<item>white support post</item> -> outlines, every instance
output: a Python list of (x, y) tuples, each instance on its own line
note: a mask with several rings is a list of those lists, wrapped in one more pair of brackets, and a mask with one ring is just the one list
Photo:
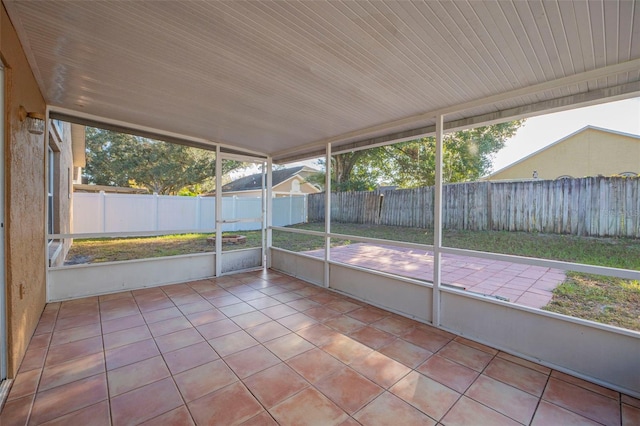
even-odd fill
[(215, 247), (215, 273), (216, 277), (222, 276), (222, 195), (222, 159), (219, 144), (216, 147), (216, 161), (215, 180), (216, 184), (215, 205), (215, 226), (216, 230)]
[(264, 252), (266, 253), (266, 267), (267, 269), (271, 267), (271, 256), (272, 238), (273, 212), (272, 185), (272, 157), (268, 155), (266, 165), (266, 221), (265, 225), (266, 233), (266, 242), (263, 237)]
[(437, 327), (440, 325), (440, 295), (441, 273), (442, 224), (442, 188), (443, 166), (442, 162), (443, 156), (443, 116), (439, 114), (436, 118), (436, 146), (435, 167), (434, 222), (434, 240), (433, 244), (434, 250), (433, 292), (432, 299), (433, 303), (432, 310), (432, 324)]
[(331, 231), (331, 147), (331, 143), (326, 144), (325, 184), (325, 239), (324, 274), (324, 286), (328, 289), (330, 282), (329, 276), (330, 270), (329, 262), (330, 258), (330, 247), (331, 239), (329, 235)]

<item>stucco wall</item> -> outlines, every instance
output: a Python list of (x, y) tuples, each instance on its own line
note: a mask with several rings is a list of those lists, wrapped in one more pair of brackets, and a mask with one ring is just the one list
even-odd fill
[(274, 187), (273, 190), (275, 192), (283, 192), (290, 193), (292, 190), (294, 180), (299, 182), (300, 193), (306, 193), (308, 194), (321, 192), (317, 188), (298, 177), (293, 177), (295, 178), (289, 179)]
[(25, 122), (20, 122), (18, 116), (19, 105), (23, 105), (30, 112), (45, 113), (45, 103), (13, 27), (3, 6), (0, 12), (0, 52), (5, 62), (6, 94), (6, 135), (5, 142), (6, 166), (5, 171), (6, 187), (6, 274), (7, 294), (9, 377), (14, 377), (45, 305), (46, 294), (44, 213), (45, 209), (44, 167), (45, 139), (43, 135), (37, 136), (27, 133)]
[(498, 173), (490, 177), (489, 180), (528, 179), (532, 177), (533, 170), (537, 171), (539, 179), (554, 179), (566, 175), (576, 178), (601, 175), (608, 176), (629, 172), (640, 173), (640, 139), (594, 129), (587, 129)]

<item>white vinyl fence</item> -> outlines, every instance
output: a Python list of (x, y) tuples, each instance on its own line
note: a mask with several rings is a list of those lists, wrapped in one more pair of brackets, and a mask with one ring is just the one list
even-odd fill
[[(199, 230), (211, 230), (215, 228), (215, 197), (189, 197), (156, 195), (108, 194), (102, 193), (73, 193), (73, 233), (94, 233)], [(222, 231), (244, 231), (261, 229), (260, 219), (262, 208), (261, 197), (223, 197), (222, 208), (222, 218), (229, 221), (251, 219), (255, 221), (225, 223)], [(273, 226), (284, 226), (306, 222), (307, 218), (307, 195), (273, 198)]]

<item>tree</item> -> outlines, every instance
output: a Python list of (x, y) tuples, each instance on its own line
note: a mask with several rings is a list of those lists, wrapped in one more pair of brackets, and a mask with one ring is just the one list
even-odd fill
[[(406, 142), (336, 155), (332, 158), (332, 188), (337, 191), (360, 190), (370, 190), (382, 183), (396, 185), (402, 188), (406, 188), (435, 185), (435, 150), (436, 142), (434, 136)], [(446, 134), (443, 140), (443, 180), (450, 183), (476, 180), (490, 171), (494, 154), (504, 147), (506, 140), (514, 135), (525, 120), (519, 120)]]
[[(86, 134), (87, 165), (84, 173), (90, 183), (100, 185), (147, 188), (151, 192), (168, 195), (183, 194), (197, 194), (213, 189), (215, 172), (215, 153), (201, 149), (193, 148), (95, 128), (87, 127)], [(223, 161), (223, 175), (242, 166), (242, 162), (235, 161)]]

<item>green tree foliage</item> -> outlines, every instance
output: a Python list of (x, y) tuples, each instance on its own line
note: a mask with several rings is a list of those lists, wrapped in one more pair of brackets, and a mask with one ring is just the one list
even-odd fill
[[(435, 136), (405, 142), (332, 156), (332, 190), (337, 191), (371, 190), (382, 184), (408, 188), (435, 185)], [(506, 140), (515, 135), (517, 129), (523, 125), (524, 120), (519, 120), (445, 134), (443, 142), (443, 181), (448, 183), (474, 181), (490, 172), (494, 154), (504, 147)], [(308, 180), (323, 184), (324, 172)]]
[[(214, 186), (215, 166), (215, 152), (163, 142), (101, 129), (86, 127), (86, 138), (87, 163), (85, 174), (90, 184), (127, 187), (147, 188), (151, 192), (168, 195), (195, 195), (212, 190)], [(223, 161), (223, 174), (242, 167), (242, 163), (235, 161)]]

